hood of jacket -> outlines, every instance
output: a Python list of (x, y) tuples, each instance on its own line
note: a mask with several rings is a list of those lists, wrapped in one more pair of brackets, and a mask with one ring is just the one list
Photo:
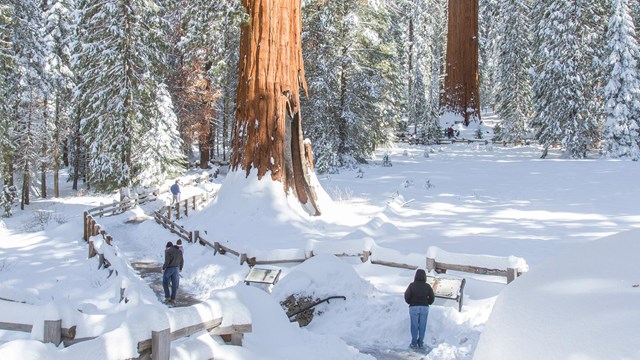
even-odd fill
[(426, 274), (425, 270), (421, 269), (418, 269), (416, 272), (414, 279), (414, 281), (425, 282), (426, 282)]

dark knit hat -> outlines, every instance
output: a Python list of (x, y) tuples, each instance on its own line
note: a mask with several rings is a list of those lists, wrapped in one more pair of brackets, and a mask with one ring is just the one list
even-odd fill
[(173, 244), (170, 240), (168, 243), (167, 241), (166, 248), (168, 248), (173, 246)]

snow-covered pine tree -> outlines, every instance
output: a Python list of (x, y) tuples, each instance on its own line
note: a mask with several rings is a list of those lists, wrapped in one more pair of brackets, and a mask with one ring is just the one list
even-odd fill
[(595, 26), (599, 19), (595, 18), (598, 0), (549, 0), (540, 2), (535, 6), (538, 20), (536, 34), (536, 64), (533, 84), (535, 116), (532, 123), (537, 129), (537, 138), (544, 147), (542, 157), (546, 157), (548, 148), (552, 146), (560, 146), (568, 157), (577, 158), (585, 158), (588, 150), (599, 140), (598, 127), (598, 114), (594, 112), (597, 78), (594, 73), (595, 48), (592, 47), (598, 30)]
[(479, 62), (479, 93), (481, 106), (486, 109), (493, 109), (495, 104), (495, 97), (497, 88), (495, 83), (498, 69), (498, 42), (502, 34), (496, 29), (500, 24), (500, 14), (498, 10), (499, 5), (497, 0), (479, 0), (479, 28), (478, 32), (479, 40), (479, 52), (478, 56)]
[(40, 31), (43, 27), (42, 14), (37, 2), (32, 0), (13, 0), (8, 3), (13, 9), (13, 30), (11, 40), (18, 72), (12, 74), (14, 87), (8, 100), (15, 108), (12, 119), (14, 123), (13, 134), (16, 148), (21, 150), (14, 152), (15, 171), (22, 177), (21, 208), (30, 203), (30, 192), (37, 169), (40, 164), (40, 149), (42, 145), (39, 141), (43, 130), (44, 102), (47, 86), (45, 82), (44, 69), (46, 51)]
[(432, 0), (430, 7), (430, 19), (427, 26), (432, 27), (431, 36), (431, 62), (430, 66), (431, 70), (430, 82), (428, 86), (429, 95), (427, 97), (429, 103), (426, 108), (424, 128), (429, 139), (436, 139), (440, 138), (442, 134), (439, 120), (442, 114), (440, 106), (440, 99), (442, 92), (442, 80), (444, 73), (447, 34), (448, 0)]
[[(165, 62), (166, 51), (163, 47), (167, 25), (163, 19), (164, 11), (157, 2), (146, 0), (102, 0), (98, 1), (80, 0), (78, 6), (80, 13), (78, 40), (80, 47), (76, 55), (74, 67), (79, 78), (75, 94), (80, 111), (83, 136), (89, 147), (88, 178), (97, 190), (110, 190), (142, 184), (142, 169), (151, 165), (140, 160), (162, 162), (173, 158), (173, 154), (153, 152), (166, 151), (172, 146), (144, 147), (149, 143), (146, 139), (154, 127), (168, 125), (162, 122), (172, 117), (161, 116), (158, 106), (159, 87), (161, 86), (160, 71)], [(179, 144), (172, 144), (175, 152), (179, 152)], [(178, 164), (163, 164), (177, 169)], [(153, 166), (157, 169), (165, 169), (165, 166)]]
[[(640, 2), (632, 2), (632, 4), (636, 3), (631, 10), (633, 15), (632, 17), (634, 21), (635, 27), (640, 26)], [(640, 41), (640, 31), (636, 31), (636, 39), (639, 43)]]
[(498, 4), (499, 8), (498, 17), (496, 21), (497, 27), (495, 35), (499, 35), (497, 40), (498, 60), (499, 66), (496, 73), (495, 92), (496, 112), (502, 120), (501, 125), (500, 140), (510, 142), (516, 142), (523, 139), (528, 129), (528, 124), (532, 115), (531, 102), (531, 84), (529, 70), (531, 63), (531, 40), (532, 36), (530, 22), (531, 11), (527, 0), (500, 0)]
[(0, 177), (5, 185), (13, 185), (13, 160), (15, 153), (15, 145), (13, 131), (15, 124), (13, 121), (15, 106), (11, 106), (16, 103), (15, 90), (17, 83), (17, 77), (18, 69), (12, 43), (13, 35), (13, 28), (12, 24), (15, 17), (13, 7), (9, 4), (2, 3), (0, 6), (0, 100), (0, 140)]
[(181, 168), (178, 165), (184, 162), (184, 156), (180, 149), (181, 140), (179, 135), (177, 118), (173, 110), (172, 100), (166, 85), (160, 84), (157, 90), (156, 99), (156, 106), (157, 110), (151, 120), (152, 125), (143, 138), (139, 149), (134, 156), (133, 162), (135, 167), (140, 167), (133, 172), (138, 174), (139, 183), (143, 186), (147, 186), (160, 183), (168, 176), (170, 177), (178, 175)]
[(240, 24), (245, 12), (240, 2), (236, 0), (211, 3), (205, 0), (185, 2), (184, 6), (175, 10), (184, 12), (180, 15), (182, 29), (176, 48), (175, 59), (172, 64), (173, 72), (170, 90), (176, 102), (176, 110), (181, 126), (181, 136), (185, 142), (185, 146), (189, 150), (197, 135), (201, 153), (201, 166), (206, 167), (210, 158), (216, 156), (227, 160), (230, 143), (230, 130), (234, 122), (235, 112), (235, 97), (237, 81), (238, 46), (240, 39)]
[(49, 88), (47, 96), (49, 105), (46, 111), (50, 114), (52, 134), (51, 133), (50, 151), (46, 151), (48, 147), (43, 147), (43, 152), (49, 152), (51, 156), (49, 163), (53, 168), (54, 196), (59, 198), (59, 172), (63, 161), (65, 144), (68, 143), (67, 134), (71, 124), (73, 79), (73, 75), (71, 71), (71, 56), (74, 31), (73, 11), (75, 10), (75, 4), (73, 0), (51, 0), (43, 4), (47, 6), (44, 13), (45, 25), (44, 32), (45, 40), (48, 46), (46, 65), (46, 72)]
[[(439, 94), (440, 80), (439, 75), (443, 60), (444, 37), (440, 36), (446, 29), (446, 24), (437, 20), (445, 17), (444, 13), (438, 13), (437, 9), (446, 9), (446, 2), (437, 0), (407, 0), (398, 2), (392, 1), (387, 4), (392, 21), (391, 27), (396, 45), (396, 62), (398, 69), (398, 73), (393, 82), (393, 87), (399, 89), (395, 97), (395, 112), (402, 116), (398, 119), (401, 130), (407, 130), (419, 136), (424, 136), (426, 142), (434, 143), (439, 135)], [(427, 12), (421, 10), (427, 8), (432, 10)], [(418, 134), (419, 126), (423, 134)], [(435, 82), (435, 91), (432, 90)]]
[(340, 167), (347, 167), (363, 161), (374, 150), (376, 145), (386, 142), (393, 124), (386, 112), (392, 103), (388, 74), (393, 74), (392, 51), (385, 40), (389, 20), (384, 6), (376, 2), (363, 3), (356, 0), (334, 1), (308, 0), (303, 2), (303, 48), (306, 76), (310, 95), (301, 99), (305, 114), (303, 118), (305, 133), (313, 142), (316, 171), (321, 172), (332, 171)]
[(607, 33), (608, 73), (608, 82), (605, 88), (605, 105), (607, 118), (604, 129), (604, 140), (603, 149), (605, 156), (617, 158), (626, 157), (636, 161), (640, 159), (640, 76), (638, 65), (640, 58), (640, 53), (632, 18), (626, 0), (613, 0)]

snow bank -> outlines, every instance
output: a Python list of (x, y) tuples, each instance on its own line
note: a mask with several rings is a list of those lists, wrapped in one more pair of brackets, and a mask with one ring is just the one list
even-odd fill
[[(321, 335), (299, 328), (298, 323), (291, 323), (280, 305), (272, 296), (257, 288), (250, 286), (238, 285), (236, 289), (239, 301), (245, 304), (252, 311), (253, 331), (245, 335), (243, 346), (246, 350), (254, 352), (249, 357), (238, 356), (233, 359), (253, 359), (260, 360), (264, 359), (295, 360), (301, 359), (314, 360), (336, 359), (343, 360), (374, 359), (369, 356), (361, 354), (354, 348), (348, 345), (336, 335)], [(316, 271), (323, 259), (316, 259), (319, 261), (311, 261), (299, 266), (316, 274), (319, 278), (314, 279), (321, 281), (327, 277), (323, 275), (325, 271)], [(289, 281), (281, 282), (275, 285), (284, 293), (298, 287), (292, 287)], [(332, 292), (332, 289), (322, 289), (316, 281), (316, 290)]]
[(638, 335), (640, 331), (640, 264), (637, 257), (640, 252), (640, 230), (632, 230), (582, 245), (578, 245), (573, 252), (550, 260), (537, 266), (505, 288), (498, 298), (477, 346), (474, 360), (495, 359), (639, 359)]

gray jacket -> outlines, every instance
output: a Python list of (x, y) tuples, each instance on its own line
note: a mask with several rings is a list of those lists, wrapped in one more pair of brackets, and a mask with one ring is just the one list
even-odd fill
[(182, 271), (184, 263), (182, 251), (175, 245), (165, 250), (165, 261), (162, 269), (165, 270), (171, 267), (179, 267), (179, 270)]

